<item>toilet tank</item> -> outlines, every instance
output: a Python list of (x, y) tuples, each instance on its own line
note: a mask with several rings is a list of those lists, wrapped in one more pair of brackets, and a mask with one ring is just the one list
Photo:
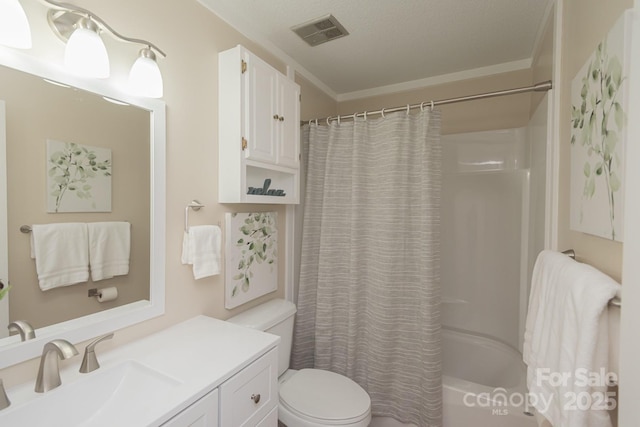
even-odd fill
[(247, 310), (226, 320), (229, 322), (276, 335), (281, 338), (278, 348), (278, 377), (288, 369), (289, 365), (293, 334), (294, 320), (294, 316), (296, 312), (296, 308), (293, 303), (282, 299), (274, 299)]

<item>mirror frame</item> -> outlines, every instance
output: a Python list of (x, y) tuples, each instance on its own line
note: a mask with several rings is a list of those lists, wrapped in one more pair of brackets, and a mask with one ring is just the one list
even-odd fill
[(0, 65), (113, 99), (150, 111), (150, 190), (151, 194), (150, 231), (150, 298), (99, 312), (35, 330), (37, 338), (21, 343), (18, 335), (16, 340), (0, 347), (0, 369), (40, 356), (44, 344), (53, 339), (65, 339), (75, 344), (108, 333), (127, 327), (164, 314), (165, 302), (165, 252), (166, 238), (165, 234), (166, 214), (166, 103), (161, 100), (134, 97), (115, 87), (112, 80), (87, 79), (72, 76), (58, 65), (46, 62), (17, 50), (0, 45)]

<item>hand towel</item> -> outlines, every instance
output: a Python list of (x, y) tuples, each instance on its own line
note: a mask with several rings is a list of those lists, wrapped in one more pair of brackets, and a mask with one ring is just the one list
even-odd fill
[(35, 260), (37, 274), (41, 290), (45, 291), (50, 289), (88, 281), (89, 273), (88, 235), (86, 223), (58, 223), (52, 224), (33, 225), (31, 236), (31, 255)]
[[(606, 308), (610, 299), (619, 294), (620, 285), (600, 271), (586, 264), (579, 263), (564, 254), (552, 251), (541, 251), (534, 266), (524, 338), (523, 358), (527, 366), (527, 384), (531, 401), (539, 412), (556, 427), (611, 427), (611, 422), (606, 408), (608, 400), (605, 374), (608, 368), (608, 312)], [(597, 384), (586, 380), (591, 374), (602, 382)]]
[(221, 231), (220, 227), (212, 225), (205, 225), (190, 227), (185, 233), (183, 237), (183, 241), (182, 264), (192, 264), (193, 268), (193, 273), (196, 280), (213, 275), (220, 274), (220, 259), (221, 237)]
[(94, 222), (87, 224), (88, 228), (89, 242), (89, 261), (91, 272), (91, 277), (93, 281), (97, 281), (111, 278), (116, 276), (129, 274), (130, 252), (130, 231), (131, 225), (127, 222)]

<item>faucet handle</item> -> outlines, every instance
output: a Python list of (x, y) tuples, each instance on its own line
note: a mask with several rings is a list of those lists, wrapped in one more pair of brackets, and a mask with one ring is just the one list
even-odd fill
[(0, 381), (0, 410), (5, 409), (10, 406), (11, 403), (7, 395), (3, 384), (3, 380), (1, 378)]
[(113, 338), (114, 334), (110, 333), (99, 338), (88, 344), (85, 350), (83, 360), (79, 372), (84, 373), (88, 373), (93, 371), (99, 368), (100, 366), (95, 353), (95, 346), (100, 342), (109, 339)]

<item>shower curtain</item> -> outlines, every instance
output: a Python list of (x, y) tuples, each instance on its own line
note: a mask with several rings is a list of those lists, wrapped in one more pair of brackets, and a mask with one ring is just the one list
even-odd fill
[(439, 113), (436, 109), (415, 114), (395, 113), (382, 118), (321, 125), (305, 125), (303, 132), (303, 153), (307, 148), (306, 159), (307, 176), (297, 314), (292, 361), (293, 368), (313, 367), (332, 371), (348, 376), (361, 385), (371, 396), (373, 415), (392, 417), (399, 421), (423, 426), (441, 426), (442, 412), (441, 353), (440, 343), (439, 224), (441, 173), (441, 149), (439, 137)]

